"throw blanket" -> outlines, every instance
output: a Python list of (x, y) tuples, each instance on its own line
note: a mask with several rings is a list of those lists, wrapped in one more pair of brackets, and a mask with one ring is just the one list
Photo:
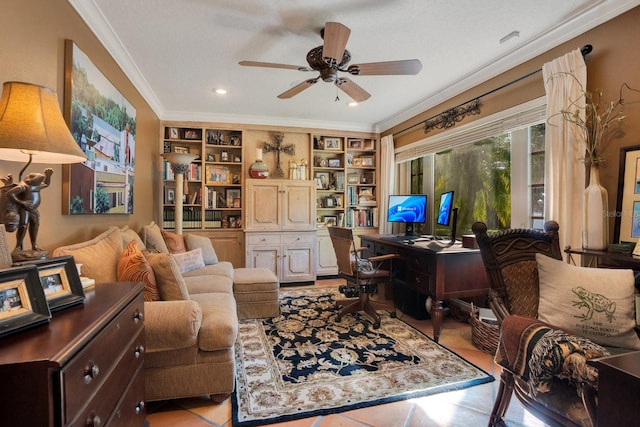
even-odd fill
[(597, 390), (597, 370), (586, 363), (590, 359), (609, 355), (609, 352), (602, 347), (582, 337), (571, 335), (550, 325), (531, 318), (513, 315), (505, 318), (501, 328), (501, 337), (494, 361), (500, 365), (528, 382), (532, 394), (549, 392), (554, 378), (564, 379), (574, 384), (579, 388), (585, 383)]

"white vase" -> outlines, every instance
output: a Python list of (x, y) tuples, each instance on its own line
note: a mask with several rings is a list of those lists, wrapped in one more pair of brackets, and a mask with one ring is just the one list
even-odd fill
[(582, 239), (584, 249), (599, 250), (606, 250), (609, 242), (608, 233), (608, 194), (606, 189), (600, 185), (599, 172), (599, 168), (591, 164), (589, 184), (584, 191), (584, 205), (582, 229), (583, 238)]

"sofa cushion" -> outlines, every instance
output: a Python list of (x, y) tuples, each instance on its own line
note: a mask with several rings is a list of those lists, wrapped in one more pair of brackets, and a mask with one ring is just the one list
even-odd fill
[(93, 279), (98, 283), (117, 282), (116, 267), (119, 259), (123, 251), (123, 244), (120, 229), (114, 226), (90, 240), (72, 245), (65, 246), (57, 248), (52, 252), (53, 257), (72, 255), (76, 264), (83, 264), (83, 276)]
[(210, 238), (190, 233), (184, 234), (184, 239), (187, 250), (201, 249), (204, 262), (206, 265), (210, 265), (217, 264), (219, 261), (217, 255), (213, 246)]
[(124, 250), (118, 262), (116, 271), (118, 281), (126, 281), (141, 282), (145, 284), (143, 295), (145, 301), (159, 301), (160, 297), (154, 272), (149, 263), (142, 253), (136, 240), (131, 240)]
[(145, 247), (147, 251), (151, 252), (166, 253), (170, 253), (163, 239), (160, 227), (152, 221), (150, 224), (142, 227), (140, 233)]
[(162, 237), (170, 253), (182, 253), (187, 252), (184, 239), (182, 235), (164, 230), (161, 230)]
[(146, 249), (143, 241), (138, 234), (132, 229), (128, 226), (120, 227), (120, 230), (123, 242), (123, 247), (126, 247), (132, 240), (136, 241), (140, 250), (143, 251)]
[(220, 292), (232, 294), (233, 292), (233, 283), (231, 278), (221, 275), (198, 275), (196, 276), (183, 276), (188, 291), (191, 298), (196, 294), (200, 294), (214, 292)]
[(192, 295), (192, 299), (200, 304), (202, 312), (202, 322), (199, 334), (198, 344), (201, 350), (208, 351), (213, 351), (223, 349), (232, 348), (236, 340), (238, 331), (238, 325), (235, 300), (232, 294), (228, 293), (218, 293), (213, 292), (209, 293)]
[(172, 253), (172, 256), (176, 261), (179, 267), (180, 272), (183, 273), (199, 269), (204, 268), (205, 265), (203, 259), (201, 250), (199, 248), (197, 249), (180, 253)]
[(560, 327), (576, 335), (585, 337), (600, 345), (640, 350), (640, 340), (635, 332), (634, 277), (632, 270), (579, 267), (537, 253), (536, 258), (538, 267), (540, 286), (540, 298), (538, 316), (541, 321)]
[(149, 253), (146, 256), (154, 272), (158, 286), (159, 293), (162, 300), (166, 301), (175, 300), (186, 300), (190, 299), (184, 280), (179, 271), (179, 268), (174, 258), (169, 253)]
[(222, 261), (218, 263), (211, 265), (207, 265), (203, 268), (183, 273), (183, 277), (206, 276), (216, 275), (217, 276), (224, 276), (233, 279), (234, 275), (234, 267), (230, 262), (226, 261)]

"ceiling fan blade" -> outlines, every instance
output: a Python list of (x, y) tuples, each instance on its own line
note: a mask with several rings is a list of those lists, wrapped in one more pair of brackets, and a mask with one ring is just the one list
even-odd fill
[(371, 95), (361, 87), (355, 83), (351, 80), (346, 78), (340, 78), (335, 81), (336, 86), (342, 90), (354, 100), (357, 102), (362, 102), (368, 99)]
[(348, 67), (348, 72), (353, 75), (414, 75), (419, 73), (422, 68), (422, 65), (420, 61), (416, 59), (409, 60), (405, 60), (359, 64), (355, 64)]
[(239, 64), (243, 66), (263, 67), (270, 68), (289, 69), (293, 70), (306, 71), (313, 71), (311, 68), (302, 66), (290, 65), (285, 64), (273, 63), (253, 61), (240, 61)]
[(293, 97), (314, 84), (318, 82), (318, 78), (313, 79), (309, 79), (278, 95), (278, 98), (283, 99), (288, 99)]
[(330, 67), (341, 63), (348, 39), (351, 31), (348, 27), (336, 22), (326, 22), (324, 30), (324, 40), (322, 58)]

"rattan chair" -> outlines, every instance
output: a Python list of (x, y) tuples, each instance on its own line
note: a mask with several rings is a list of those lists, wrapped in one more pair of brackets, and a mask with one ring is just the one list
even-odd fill
[[(338, 323), (345, 314), (362, 311), (368, 314), (373, 320), (374, 329), (380, 327), (380, 317), (376, 311), (376, 306), (383, 309), (384, 305), (369, 300), (370, 294), (377, 292), (377, 284), (391, 281), (391, 260), (398, 256), (393, 254), (370, 257), (366, 259), (361, 258), (361, 253), (365, 248), (356, 248), (353, 236), (352, 229), (341, 227), (328, 227), (329, 233), (336, 256), (340, 278), (344, 279), (356, 289), (357, 297), (338, 300), (335, 304), (340, 308), (337, 318)], [(388, 269), (380, 268), (388, 261)]]
[[(539, 289), (537, 265), (535, 256), (537, 252), (561, 261), (562, 255), (559, 245), (558, 222), (549, 221), (544, 224), (544, 231), (528, 229), (511, 229), (487, 234), (486, 224), (478, 222), (472, 226), (489, 279), (489, 303), (498, 320), (501, 330), (495, 361), (502, 366), (502, 371), (499, 388), (489, 422), (489, 426), (504, 425), (504, 418), (513, 392), (527, 409), (550, 425), (569, 426), (595, 426), (597, 371), (586, 364), (586, 360), (603, 354), (587, 352), (557, 355), (555, 363), (562, 369), (571, 364), (581, 367), (582, 371), (577, 374), (572, 371), (569, 375), (562, 371), (553, 377), (549, 393), (541, 393), (531, 387), (526, 378), (529, 353), (537, 339), (545, 333), (560, 330), (537, 320)], [(562, 338), (580, 340), (584, 349), (583, 338), (572, 336)]]

